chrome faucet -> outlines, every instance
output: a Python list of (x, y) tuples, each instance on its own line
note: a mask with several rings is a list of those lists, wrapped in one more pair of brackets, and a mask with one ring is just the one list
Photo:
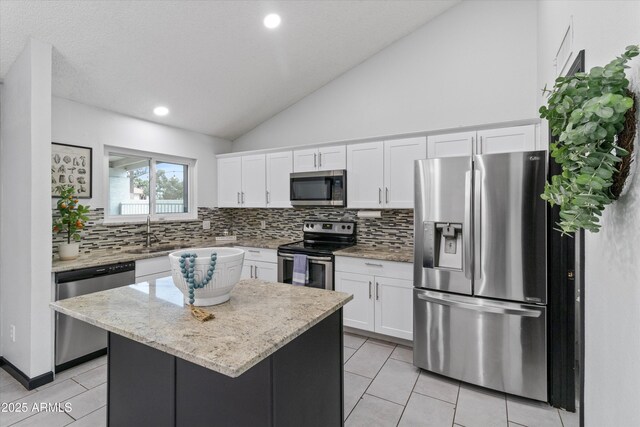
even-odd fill
[(146, 235), (145, 247), (150, 247), (151, 245), (151, 240), (153, 236), (154, 241), (158, 242), (159, 240), (155, 234), (151, 232), (151, 222), (150, 215), (148, 215), (147, 218), (146, 224), (146, 228), (145, 237)]

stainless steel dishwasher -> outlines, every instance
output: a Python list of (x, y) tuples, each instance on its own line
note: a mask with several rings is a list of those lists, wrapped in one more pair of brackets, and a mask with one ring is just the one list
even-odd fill
[[(107, 332), (87, 323), (70, 317), (60, 313), (56, 313), (55, 342), (55, 371), (58, 372), (97, 357), (106, 353), (107, 341)], [(115, 288), (135, 283), (135, 262), (128, 262), (57, 273), (55, 277), (56, 288), (55, 297), (56, 301)]]

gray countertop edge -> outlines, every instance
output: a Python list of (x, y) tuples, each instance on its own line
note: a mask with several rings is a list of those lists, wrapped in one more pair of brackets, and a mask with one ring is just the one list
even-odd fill
[(397, 262), (413, 263), (414, 257), (413, 249), (404, 251), (400, 251), (387, 248), (371, 248), (367, 247), (363, 249), (357, 246), (333, 252), (336, 257), (344, 257), (361, 258)]
[(321, 315), (308, 322), (291, 332), (277, 343), (272, 343), (255, 357), (236, 369), (230, 367), (225, 365), (219, 364), (212, 360), (197, 357), (174, 348), (170, 348), (155, 341), (149, 341), (138, 335), (129, 331), (115, 327), (115, 326), (103, 323), (93, 318), (81, 314), (58, 305), (54, 301), (49, 304), (52, 309), (100, 328), (122, 336), (193, 363), (206, 368), (230, 377), (235, 379), (262, 361), (267, 358), (305, 332), (340, 309), (347, 303), (353, 299), (353, 295), (349, 294), (344, 300), (336, 304), (327, 310)]
[[(126, 250), (97, 251), (93, 254), (83, 254), (77, 259), (70, 261), (62, 261), (54, 258), (52, 265), (52, 272), (55, 273), (122, 262), (128, 262), (164, 256), (178, 249), (171, 250), (140, 254), (127, 252)], [(413, 262), (413, 250), (400, 250), (380, 247), (376, 248), (361, 245), (357, 245), (352, 247), (334, 252), (335, 256), (362, 258), (400, 262)], [(286, 239), (243, 239), (236, 241), (223, 241), (219, 242), (211, 241), (194, 242), (190, 245), (185, 245), (185, 248), (194, 247), (228, 247), (233, 246), (262, 248), (275, 250), (278, 246), (295, 241)]]
[[(132, 253), (125, 250), (107, 250), (86, 254), (81, 254), (79, 258), (68, 261), (63, 261), (57, 258), (52, 259), (52, 273), (56, 273), (90, 267), (94, 267), (116, 263), (125, 262), (131, 262), (146, 259), (160, 257), (181, 249), (173, 249), (171, 250), (161, 251), (149, 253)], [(282, 239), (242, 239), (235, 241), (223, 241), (217, 242), (213, 240), (207, 241), (195, 242), (192, 244), (185, 244), (183, 249), (198, 247), (231, 247), (235, 246), (254, 247), (265, 249), (275, 249), (282, 244), (294, 242), (296, 240)]]

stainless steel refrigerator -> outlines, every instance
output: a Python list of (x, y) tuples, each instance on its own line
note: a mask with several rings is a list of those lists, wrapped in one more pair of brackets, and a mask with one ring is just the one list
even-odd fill
[(546, 301), (546, 206), (540, 195), (543, 191), (546, 177), (546, 151), (483, 155), (468, 157), (416, 160), (415, 173), (414, 351), (414, 364), (429, 371), (489, 388), (547, 402)]

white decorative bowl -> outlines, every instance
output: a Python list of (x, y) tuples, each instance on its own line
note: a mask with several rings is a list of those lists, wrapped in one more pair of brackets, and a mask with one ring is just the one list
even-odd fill
[(194, 306), (209, 306), (223, 303), (229, 300), (231, 291), (240, 279), (244, 257), (244, 250), (224, 247), (213, 247), (209, 248), (200, 248), (186, 249), (173, 252), (168, 255), (172, 271), (172, 277), (175, 284), (183, 294), (187, 305), (188, 301), (189, 288), (181, 270), (179, 261), (182, 254), (196, 254), (194, 273), (195, 282), (200, 284), (206, 275), (210, 265), (210, 257), (213, 252), (217, 252), (217, 259), (214, 273), (210, 282), (201, 289), (195, 289), (194, 296)]

